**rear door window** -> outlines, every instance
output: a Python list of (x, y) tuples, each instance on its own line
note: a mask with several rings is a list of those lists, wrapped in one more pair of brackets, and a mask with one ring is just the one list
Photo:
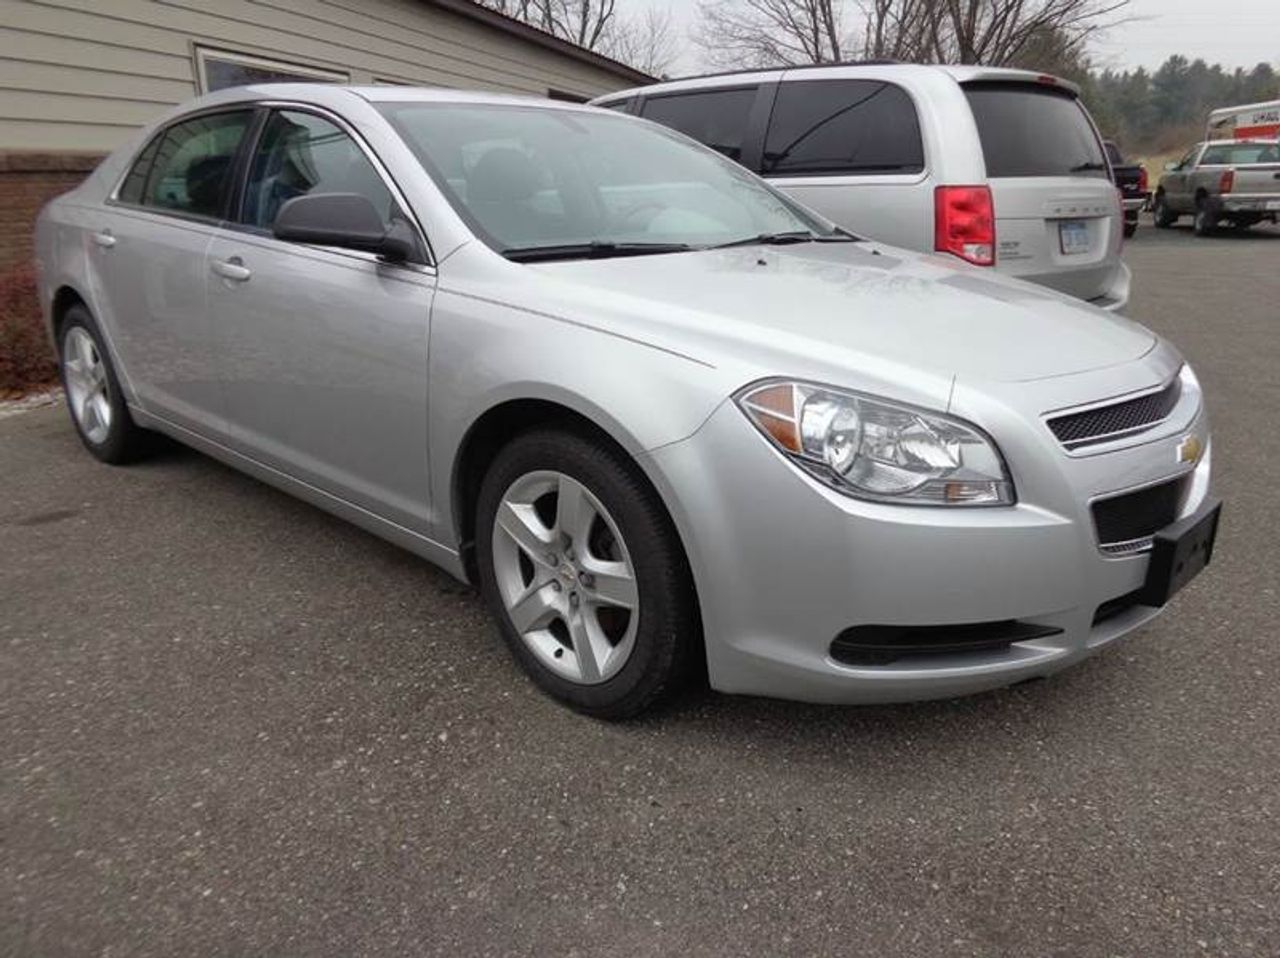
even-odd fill
[(741, 161), (743, 144), (746, 137), (750, 114), (757, 95), (757, 86), (656, 96), (646, 100), (643, 109), (644, 117), (677, 130), (699, 141), (735, 161)]
[(253, 116), (251, 110), (198, 117), (172, 126), (160, 138), (142, 196), (143, 205), (211, 219), (221, 219), (232, 180), (232, 170), (236, 154)]
[(981, 138), (988, 176), (993, 178), (1067, 176), (1109, 178), (1108, 168), (1101, 145), (1082, 106), (1074, 95), (1055, 88), (1006, 83), (978, 83), (963, 86)]
[(892, 84), (869, 80), (812, 80), (780, 83), (765, 142), (763, 173), (770, 176), (836, 175), (871, 175), (885, 173), (914, 173), (924, 170), (924, 156), (919, 123), (914, 103), (902, 89)]

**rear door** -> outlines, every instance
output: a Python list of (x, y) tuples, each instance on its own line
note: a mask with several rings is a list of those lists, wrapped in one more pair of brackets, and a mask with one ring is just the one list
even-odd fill
[(785, 80), (779, 84), (764, 142), (760, 172), (777, 187), (856, 234), (908, 248), (926, 250), (933, 247), (933, 191), (927, 188), (925, 154), (916, 106), (910, 95), (897, 85), (876, 79), (832, 78)]
[(1102, 145), (1089, 117), (1075, 95), (1062, 87), (1020, 82), (983, 81), (963, 85), (980, 137), (996, 216), (996, 265), (1001, 271), (1054, 288), (1087, 301), (1105, 294), (1118, 273), (1123, 218)]
[(207, 313), (204, 255), (227, 206), (237, 157), (253, 121), (254, 110), (241, 108), (208, 113), (177, 122), (158, 134), (139, 156), (110, 202), (92, 246), (100, 289), (97, 297), (132, 387), (143, 408), (184, 427), (211, 434), (219, 433), (222, 399)]

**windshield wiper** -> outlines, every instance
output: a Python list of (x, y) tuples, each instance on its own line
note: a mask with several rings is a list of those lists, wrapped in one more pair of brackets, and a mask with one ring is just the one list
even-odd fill
[(772, 233), (765, 233), (707, 247), (711, 249), (721, 249), (753, 245), (784, 245), (814, 242), (854, 242), (857, 238), (842, 230), (825, 236), (806, 231), (796, 231)]
[(1101, 172), (1105, 172), (1109, 169), (1105, 164), (1094, 162), (1084, 162), (1071, 167), (1068, 172), (1072, 173), (1097, 171)]
[(598, 240), (585, 243), (506, 248), (501, 254), (514, 262), (532, 262), (577, 259), (589, 259), (649, 255), (687, 251), (693, 248), (684, 243), (615, 242)]

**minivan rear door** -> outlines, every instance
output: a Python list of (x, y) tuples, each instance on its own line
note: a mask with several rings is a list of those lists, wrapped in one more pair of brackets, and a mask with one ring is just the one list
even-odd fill
[(962, 85), (980, 135), (996, 219), (996, 264), (1002, 271), (1089, 301), (1106, 295), (1120, 269), (1122, 218), (1118, 197), (1098, 134), (1075, 93), (1061, 85), (985, 80)]

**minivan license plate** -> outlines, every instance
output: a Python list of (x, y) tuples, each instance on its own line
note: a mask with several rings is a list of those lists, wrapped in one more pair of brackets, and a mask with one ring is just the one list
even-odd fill
[(1065, 255), (1086, 253), (1089, 248), (1088, 225), (1083, 221), (1060, 221), (1059, 226), (1061, 252)]

